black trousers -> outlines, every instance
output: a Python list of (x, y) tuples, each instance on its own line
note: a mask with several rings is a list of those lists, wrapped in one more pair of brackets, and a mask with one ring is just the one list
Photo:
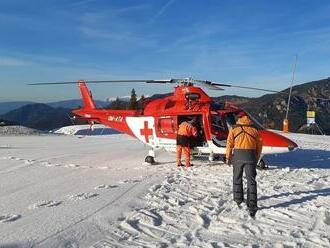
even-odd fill
[(233, 193), (234, 201), (238, 203), (239, 204), (244, 201), (243, 184), (243, 170), (245, 171), (245, 175), (247, 180), (247, 199), (246, 203), (250, 211), (257, 211), (257, 197), (256, 166), (256, 162), (252, 162), (237, 160), (233, 159)]

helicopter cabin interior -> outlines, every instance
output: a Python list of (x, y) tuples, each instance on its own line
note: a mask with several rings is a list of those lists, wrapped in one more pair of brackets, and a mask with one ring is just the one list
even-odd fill
[(207, 144), (205, 135), (204, 130), (202, 115), (200, 114), (198, 115), (178, 115), (178, 126), (183, 122), (191, 120), (191, 118), (196, 118), (196, 123), (195, 125), (197, 129), (197, 132), (198, 134), (196, 139), (193, 139), (194, 144), (192, 145), (195, 147), (204, 146)]

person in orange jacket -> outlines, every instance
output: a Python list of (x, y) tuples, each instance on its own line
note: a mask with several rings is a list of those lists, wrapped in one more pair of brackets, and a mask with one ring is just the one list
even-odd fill
[(188, 167), (192, 166), (190, 162), (190, 157), (192, 142), (194, 137), (197, 137), (197, 130), (196, 125), (195, 127), (197, 121), (196, 117), (192, 117), (192, 119), (191, 120), (182, 122), (179, 126), (177, 134), (177, 140), (176, 155), (177, 165), (178, 167), (182, 166), (181, 158), (182, 152), (184, 156), (185, 157), (186, 167)]
[(235, 202), (240, 206), (244, 199), (243, 188), (243, 182), (242, 178), (243, 174), (244, 169), (247, 180), (247, 199), (246, 203), (249, 209), (249, 213), (251, 217), (254, 217), (257, 211), (257, 193), (256, 170), (257, 163), (260, 157), (262, 149), (262, 141), (258, 131), (253, 125), (253, 123), (245, 112), (242, 111), (238, 113), (238, 119), (235, 125), (230, 130), (227, 138), (226, 153), (226, 164), (233, 164), (233, 197)]

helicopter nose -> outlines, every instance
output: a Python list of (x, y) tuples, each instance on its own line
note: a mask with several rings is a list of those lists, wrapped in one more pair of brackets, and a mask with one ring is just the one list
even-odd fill
[(267, 130), (260, 130), (260, 132), (264, 146), (277, 147), (281, 148), (285, 148), (289, 149), (286, 151), (291, 151), (295, 150), (298, 146), (296, 143), (289, 139), (277, 133)]
[(288, 146), (288, 150), (291, 151), (296, 150), (294, 149), (298, 148), (298, 145), (294, 142), (292, 140)]

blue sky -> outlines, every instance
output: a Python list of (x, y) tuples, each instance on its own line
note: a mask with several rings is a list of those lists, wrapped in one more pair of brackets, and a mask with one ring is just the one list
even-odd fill
[[(276, 1), (168, 0), (0, 0), (0, 82), (1, 86), (0, 101), (29, 100), (45, 102), (59, 100), (79, 98), (76, 86), (64, 86), (34, 87), (24, 85), (30, 82), (46, 82), (75, 80), (82, 79), (91, 80), (147, 78), (154, 79), (191, 76), (195, 78), (242, 85), (280, 90), (288, 87), (290, 81), (295, 54), (299, 54), (296, 75), (296, 84), (328, 77), (330, 76), (330, 2), (326, 0)], [(96, 99), (127, 95), (134, 86), (138, 95), (171, 91), (172, 86), (168, 85), (117, 84), (115, 85), (90, 85)], [(223, 92), (207, 92), (213, 95), (222, 94), (236, 94), (248, 96), (256, 96), (262, 93), (248, 90), (227, 90)]]

